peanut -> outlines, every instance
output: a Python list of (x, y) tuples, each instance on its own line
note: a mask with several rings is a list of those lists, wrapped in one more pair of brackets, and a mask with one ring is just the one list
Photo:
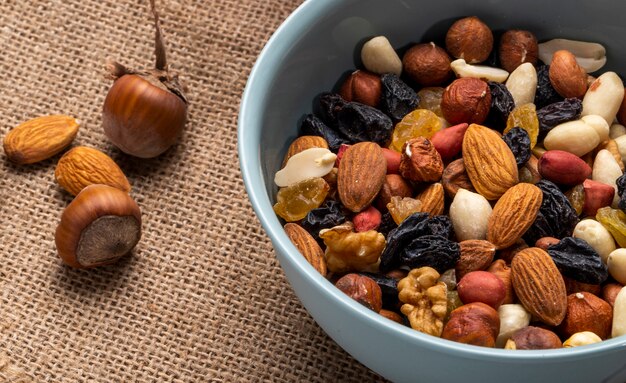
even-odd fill
[(506, 87), (512, 95), (516, 106), (534, 102), (535, 95), (537, 87), (537, 73), (532, 63), (523, 63), (514, 70), (509, 76), (506, 82)]
[(602, 224), (592, 219), (584, 219), (577, 224), (573, 233), (573, 237), (580, 238), (586, 241), (601, 257), (604, 263), (607, 263), (609, 256), (616, 248), (615, 242), (612, 236)]
[(615, 72), (605, 72), (593, 82), (587, 91), (583, 99), (583, 105), (582, 116), (594, 114), (602, 116), (609, 125), (614, 121), (624, 96), (624, 85), (622, 81)]

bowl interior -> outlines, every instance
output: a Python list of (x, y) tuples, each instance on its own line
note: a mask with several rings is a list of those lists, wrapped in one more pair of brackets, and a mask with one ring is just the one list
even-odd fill
[(434, 41), (441, 45), (445, 32), (454, 20), (464, 16), (477, 15), (496, 32), (511, 29), (526, 29), (534, 32), (540, 41), (555, 38), (565, 38), (599, 42), (607, 48), (608, 63), (601, 71), (626, 69), (626, 54), (621, 46), (626, 30), (620, 15), (626, 14), (626, 4), (601, 0), (597, 2), (528, 0), (523, 2), (502, 0), (472, 1), (437, 0), (432, 2), (401, 0), (309, 0), (302, 5), (276, 32), (265, 48), (251, 74), (242, 102), (239, 123), (239, 154), (244, 181), (253, 206), (273, 243), (282, 266), (303, 303), (327, 332), (358, 359), (387, 376), (397, 378), (405, 375), (390, 375), (386, 369), (368, 359), (368, 352), (349, 346), (348, 335), (336, 331), (333, 323), (319, 315), (318, 306), (324, 300), (345, 310), (351, 319), (361, 321), (387, 336), (400, 336), (411, 346), (417, 345), (464, 358), (511, 362), (535, 360), (573, 361), (592, 353), (600, 354), (612, 350), (626, 348), (626, 340), (615, 339), (576, 350), (557, 350), (545, 352), (510, 352), (467, 346), (430, 337), (383, 319), (347, 298), (316, 272), (300, 255), (289, 241), (272, 209), (276, 187), (273, 182), (275, 172), (279, 169), (288, 146), (297, 135), (300, 119), (312, 110), (313, 100), (319, 93), (331, 90), (345, 72), (360, 67), (359, 52), (363, 42), (376, 35), (385, 35), (397, 49), (419, 42)]

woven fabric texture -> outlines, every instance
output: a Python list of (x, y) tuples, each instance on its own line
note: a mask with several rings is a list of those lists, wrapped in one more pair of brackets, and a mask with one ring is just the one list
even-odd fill
[(1, 153), (0, 166), (0, 382), (285, 382), (376, 381), (380, 378), (346, 354), (314, 322), (295, 297), (246, 198), (236, 154), (236, 126), (239, 103), (251, 67), (271, 33), (299, 4), (300, 0), (158, 0), (170, 63), (189, 88), (189, 120), (179, 143), (157, 159), (141, 160), (124, 155), (107, 141), (101, 126), (101, 108), (111, 82), (104, 77), (104, 64), (109, 57), (136, 69), (154, 66), (154, 30), (147, 0), (0, 0), (0, 133), (2, 137), (19, 123), (38, 116), (58, 113), (74, 115), (82, 125), (74, 144), (100, 148), (118, 162), (132, 184), (132, 195), (142, 208), (144, 232), (133, 255), (114, 265), (91, 271), (69, 269), (58, 259), (53, 236), (62, 211), (72, 198), (56, 184), (53, 171), (60, 155), (35, 165), (15, 166)]

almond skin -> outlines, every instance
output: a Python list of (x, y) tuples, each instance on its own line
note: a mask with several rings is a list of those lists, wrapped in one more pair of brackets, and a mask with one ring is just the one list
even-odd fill
[(543, 199), (543, 194), (541, 190), (533, 184), (521, 183), (514, 186), (504, 193), (495, 206), (489, 220), (487, 235), (487, 240), (494, 244), (498, 250), (509, 247), (522, 237), (535, 220)]
[(481, 125), (471, 124), (465, 134), (463, 141), (463, 158), (466, 171), (476, 191), (489, 200), (496, 200), (509, 189), (518, 183), (518, 170), (515, 158), (510, 149), (495, 131)]
[(60, 152), (68, 146), (76, 136), (79, 128), (79, 124), (73, 117), (64, 115), (51, 115), (35, 118), (27, 121), (19, 125), (13, 129), (5, 136), (3, 144), (5, 153), (9, 160), (17, 164), (29, 164), (38, 162), (49, 158)]
[(566, 50), (560, 50), (554, 53), (549, 70), (549, 75), (550, 81), (555, 90), (564, 98), (569, 98), (573, 97), (582, 99), (587, 90), (587, 75), (584, 69), (577, 64), (574, 54)]
[(131, 188), (129, 183), (123, 172), (115, 162), (106, 154), (94, 148), (80, 146), (72, 149), (63, 155), (59, 161), (55, 170), (55, 177), (60, 186), (73, 195), (77, 195), (83, 188), (92, 184), (105, 184), (119, 189), (128, 193)]
[(422, 211), (430, 214), (431, 216), (442, 215), (444, 211), (444, 191), (443, 187), (441, 183), (434, 183), (429, 186), (415, 198), (422, 202)]
[(559, 325), (565, 317), (567, 309), (567, 298), (565, 285), (563, 279), (552, 258), (542, 249), (532, 247), (521, 251), (513, 258), (511, 266), (511, 274), (515, 293), (525, 308), (540, 320), (546, 324), (553, 326)]
[(385, 178), (387, 167), (384, 155), (379, 145), (372, 142), (363, 142), (350, 146), (343, 155), (338, 169), (337, 188), (341, 202), (349, 209), (354, 212), (359, 212), (371, 204), (383, 185)]
[(293, 223), (287, 223), (284, 227), (285, 232), (291, 241), (305, 258), (321, 275), (325, 277), (327, 273), (327, 268), (324, 256), (324, 252), (314, 238), (303, 228), (297, 224)]
[(323, 148), (327, 149), (329, 148), (328, 144), (324, 138), (319, 136), (300, 136), (293, 141), (289, 147), (284, 159), (283, 163), (283, 167), (292, 156), (310, 148)]

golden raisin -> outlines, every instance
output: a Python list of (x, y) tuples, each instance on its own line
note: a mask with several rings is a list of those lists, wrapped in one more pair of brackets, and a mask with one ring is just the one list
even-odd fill
[(519, 127), (525, 130), (529, 135), (531, 143), (531, 149), (534, 148), (537, 142), (539, 131), (539, 123), (535, 105), (531, 103), (532, 104), (525, 104), (517, 107), (509, 114), (504, 134), (506, 133), (515, 127)]
[(306, 216), (308, 212), (320, 206), (325, 199), (330, 189), (329, 185), (321, 178), (311, 178), (296, 183), (288, 187), (282, 188), (278, 191), (276, 199), (277, 201), (273, 208), (277, 215), (289, 222), (294, 222), (302, 219)]
[(418, 109), (426, 109), (431, 111), (435, 113), (438, 117), (443, 117), (441, 109), (441, 102), (443, 94), (445, 89), (441, 87), (425, 87), (420, 90), (417, 94), (419, 98)]
[(626, 247), (626, 214), (620, 210), (608, 207), (599, 208), (596, 214), (596, 220), (600, 222), (611, 234), (618, 243), (620, 247)]
[(576, 211), (577, 215), (581, 215), (582, 213), (585, 198), (583, 185), (581, 184), (575, 186), (566, 192), (565, 195), (569, 201)]
[(414, 213), (422, 211), (422, 202), (416, 199), (408, 197), (392, 196), (390, 202), (386, 205), (395, 223), (399, 225), (403, 221), (409, 216)]
[(437, 132), (442, 129), (442, 121), (434, 112), (424, 109), (417, 109), (405, 116), (395, 127), (392, 136), (392, 141), (389, 148), (398, 152), (401, 152), (404, 143), (410, 139), (416, 138), (421, 136), (430, 139)]

